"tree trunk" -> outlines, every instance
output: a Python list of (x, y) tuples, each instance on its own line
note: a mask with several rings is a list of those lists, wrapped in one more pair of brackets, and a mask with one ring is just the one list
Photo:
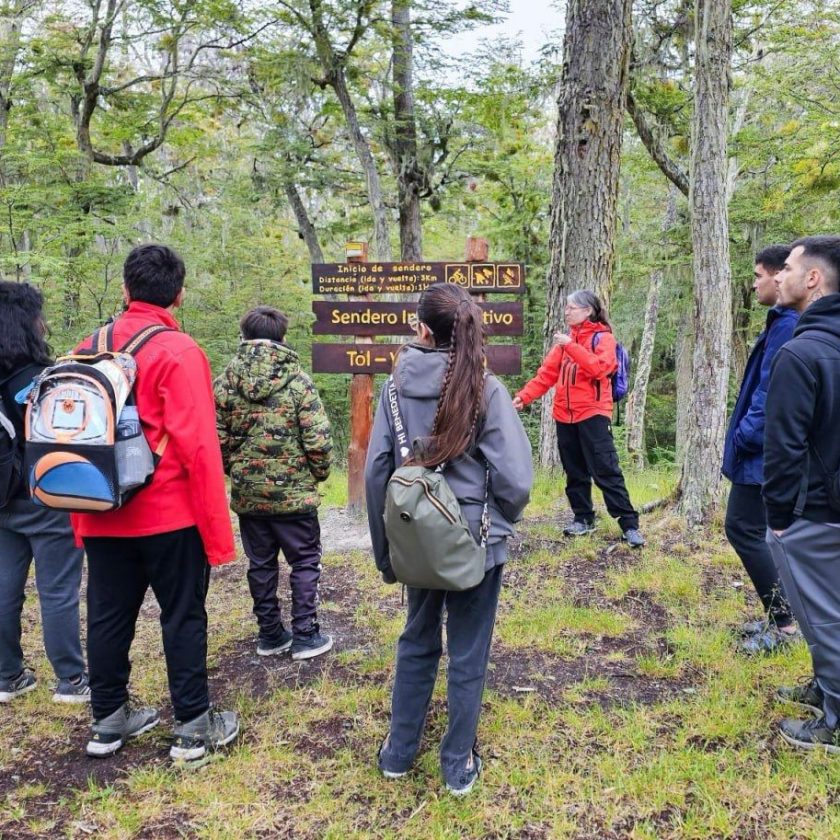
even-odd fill
[(413, 74), (413, 37), (411, 28), (410, 11), (411, 0), (392, 0), (391, 8), (394, 44), (393, 49), (393, 91), (395, 127), (394, 132), (394, 154), (398, 191), (399, 225), (401, 260), (418, 260), (422, 258), (422, 231), (420, 195), (424, 180), (424, 176), (418, 162), (417, 136), (414, 103)]
[(295, 184), (288, 182), (284, 182), (284, 191), (295, 217), (299, 231), (309, 251), (311, 263), (323, 263), (324, 259), (317, 233), (312, 223), (305, 205)]
[(727, 182), (727, 137), (732, 31), (731, 0), (695, 0), (696, 66), (694, 104), (691, 128), (690, 204), (693, 254), (694, 298), (693, 318), (695, 337), (692, 366), (692, 398), (689, 410), (689, 427), (681, 479), (681, 510), (689, 525), (696, 526), (706, 519), (719, 500), (731, 343), (731, 286), (728, 239)]
[[(626, 415), (627, 437), (627, 448), (633, 464), (640, 469), (647, 464), (644, 435), (646, 400), (652, 364), (660, 299), (660, 292), (665, 270), (660, 266), (652, 273), (646, 301), (642, 339), (636, 362), (636, 374), (633, 390), (628, 399)], [(669, 190), (667, 206), (662, 226), (663, 236), (662, 248), (664, 258), (665, 236), (676, 223), (677, 207), (677, 189), (673, 184)]]
[[(562, 325), (565, 299), (569, 292), (586, 287), (604, 299), (608, 297), (613, 267), (620, 156), (631, 41), (631, 0), (569, 0), (567, 8), (563, 66), (558, 102), (558, 119), (551, 207), (550, 256), (547, 284), (547, 313), (544, 328), (545, 351), (550, 350), (552, 333)], [(554, 468), (559, 462), (550, 397), (543, 401), (540, 449), (540, 463)]]
[(678, 329), (675, 364), (676, 384), (676, 404), (675, 453), (675, 463), (681, 468), (684, 462), (689, 430), (690, 414), (690, 405), (692, 397), (692, 363), (694, 343), (694, 332), (687, 316), (681, 321)]
[(26, 5), (24, 0), (17, 0), (7, 11), (6, 15), (0, 15), (0, 186), (4, 186), (7, 182), (7, 173), (2, 165), (3, 157), (3, 151), (5, 147), (9, 112), (12, 106), (11, 95), (11, 85), (18, 53), (20, 49), (22, 20)]

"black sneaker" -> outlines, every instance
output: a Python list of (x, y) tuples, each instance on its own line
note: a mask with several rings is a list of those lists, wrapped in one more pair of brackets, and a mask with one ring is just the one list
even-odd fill
[(636, 527), (625, 530), (622, 536), (622, 540), (626, 541), (630, 548), (640, 548), (646, 545), (646, 541), (640, 532)]
[(780, 725), (780, 733), (783, 739), (793, 746), (803, 749), (821, 749), (833, 754), (840, 754), (840, 728), (829, 728), (823, 716), (815, 719), (804, 721), (793, 719), (784, 719)]
[(261, 656), (269, 656), (281, 654), (289, 650), (292, 645), (293, 636), (288, 630), (281, 628), (279, 633), (273, 637), (269, 638), (259, 637), (257, 645), (257, 654)]
[(389, 740), (390, 736), (386, 736), (379, 749), (377, 756), (377, 763), (380, 771), (384, 778), (392, 780), (403, 778), (408, 774), (409, 770), (400, 771), (389, 769), (387, 768), (382, 754)]
[(189, 722), (176, 722), (174, 733), (175, 739), (169, 754), (171, 759), (182, 766), (197, 767), (204, 765), (209, 761), (211, 752), (231, 743), (238, 736), (240, 729), (237, 713), (230, 711), (219, 712), (211, 708)]
[(796, 704), (811, 710), (819, 715), (823, 715), (823, 708), (824, 694), (814, 677), (793, 687), (780, 687), (776, 692), (776, 698), (784, 702)]
[(595, 527), (594, 522), (575, 519), (563, 529), (563, 534), (567, 536), (583, 536), (595, 532)]
[(117, 752), (124, 744), (127, 739), (134, 738), (156, 727), (160, 720), (158, 711), (152, 707), (134, 709), (126, 702), (109, 716), (94, 722), (91, 728), (91, 737), (86, 748), (87, 755), (96, 758), (107, 757)]
[(294, 660), (303, 660), (316, 657), (330, 650), (333, 646), (333, 640), (331, 636), (327, 635), (322, 635), (319, 631), (307, 636), (294, 637), (291, 647), (291, 658)]
[(16, 677), (0, 680), (0, 703), (7, 703), (35, 689), (37, 685), (37, 682), (33, 671), (28, 668), (24, 668)]
[(90, 702), (91, 692), (87, 673), (83, 673), (75, 678), (63, 679), (59, 680), (54, 694), (52, 698), (53, 702), (71, 704), (82, 704)]
[(480, 756), (474, 751), (472, 766), (464, 769), (458, 779), (451, 783), (446, 782), (446, 789), (453, 795), (457, 797), (465, 796), (471, 792), (482, 771), (482, 762)]

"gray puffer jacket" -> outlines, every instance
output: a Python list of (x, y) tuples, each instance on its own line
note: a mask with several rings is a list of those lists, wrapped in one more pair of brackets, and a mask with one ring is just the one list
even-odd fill
[[(478, 540), (484, 499), (485, 460), (489, 466), (489, 507), (491, 518), (489, 545), (497, 543), (514, 534), (513, 523), (519, 520), (529, 500), (533, 479), (531, 447), (508, 391), (494, 375), (488, 373), (485, 383), (485, 419), (480, 428), (474, 449), (446, 465), (444, 473), (460, 504), (474, 537)], [(410, 440), (430, 436), (447, 362), (447, 352), (410, 344), (400, 355), (394, 376), (402, 414)], [(387, 483), (396, 467), (395, 441), (390, 410), (387, 403), (387, 389), (383, 388), (377, 407), (365, 468), (365, 482), (368, 518), (376, 564), (386, 581), (393, 582), (383, 518)], [(505, 561), (505, 552), (489, 550), (486, 568)]]

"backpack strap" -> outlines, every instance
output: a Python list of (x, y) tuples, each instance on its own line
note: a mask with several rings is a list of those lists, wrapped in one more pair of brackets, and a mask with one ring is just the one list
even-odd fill
[(401, 459), (400, 464), (404, 463), (411, 454), (411, 447), (409, 441), (407, 426), (406, 426), (400, 409), (398, 396), (395, 382), (393, 376), (389, 376), (386, 385), (388, 402), (393, 424), (396, 440), (398, 452)]
[[(120, 351), (134, 355), (153, 337), (158, 334), (165, 331), (173, 331), (171, 327), (158, 324), (147, 326), (132, 336), (124, 345)], [(109, 325), (109, 344), (111, 343), (112, 325)]]

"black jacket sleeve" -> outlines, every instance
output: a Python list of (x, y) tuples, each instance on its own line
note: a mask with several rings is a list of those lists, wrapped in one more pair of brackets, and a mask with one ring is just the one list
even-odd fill
[(794, 511), (803, 480), (807, 480), (808, 462), (808, 436), (813, 423), (817, 392), (817, 382), (813, 373), (800, 357), (784, 346), (774, 360), (767, 397), (765, 414), (764, 467), (765, 480), (763, 491), (769, 527), (774, 530), (784, 530), (794, 522)]

